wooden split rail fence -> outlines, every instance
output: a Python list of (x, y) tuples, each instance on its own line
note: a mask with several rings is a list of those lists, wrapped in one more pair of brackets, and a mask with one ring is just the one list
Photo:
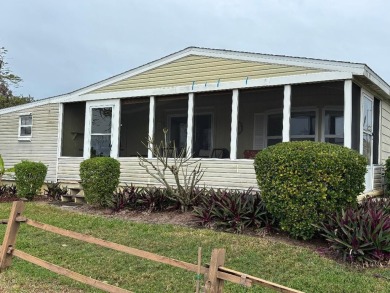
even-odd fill
[(13, 203), (10, 215), (8, 220), (1, 220), (2, 223), (7, 225), (3, 243), (0, 249), (0, 273), (11, 265), (12, 257), (15, 256), (56, 273), (62, 275), (91, 286), (108, 292), (121, 293), (129, 293), (129, 291), (77, 273), (67, 269), (45, 261), (15, 248), (17, 234), (20, 224), (23, 223), (40, 229), (86, 242), (98, 245), (135, 256), (157, 262), (169, 265), (197, 273), (197, 277), (204, 275), (205, 284), (203, 289), (207, 292), (223, 292), (224, 281), (228, 281), (248, 287), (250, 287), (254, 284), (272, 288), (279, 292), (292, 293), (304, 293), (302, 292), (240, 272), (224, 267), (225, 253), (225, 249), (213, 249), (209, 266), (201, 266), (198, 253), (198, 264), (194, 264), (170, 258), (149, 252), (129, 247), (100, 239), (87, 235), (67, 230), (32, 220), (22, 216), (24, 208), (24, 202), (18, 201)]

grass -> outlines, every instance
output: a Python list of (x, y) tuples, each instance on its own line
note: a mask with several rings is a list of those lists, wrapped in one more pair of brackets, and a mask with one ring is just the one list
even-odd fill
[[(78, 214), (40, 203), (27, 203), (24, 215), (35, 220), (97, 237), (107, 240), (189, 262), (196, 263), (198, 245), (203, 248), (203, 264), (209, 262), (211, 250), (215, 248), (227, 248), (225, 266), (287, 286), (307, 292), (390, 292), (390, 268), (359, 269), (324, 258), (306, 248), (281, 243), (264, 238), (260, 238), (171, 225), (144, 224), (96, 216)], [(195, 292), (195, 274), (176, 268), (131, 256), (36, 229), (22, 224), (16, 243), (17, 248), (38, 257), (88, 276), (137, 292)], [(0, 275), (0, 292), (100, 292), (89, 287), (60, 276), (16, 258), (14, 258), (12, 266)], [(225, 292), (275, 292), (258, 286), (247, 288), (226, 282)], [(0, 204), (0, 218), (8, 218), (11, 204)], [(4, 234), (5, 225), (0, 225), (0, 238)], [(375, 278), (378, 274), (386, 278)]]

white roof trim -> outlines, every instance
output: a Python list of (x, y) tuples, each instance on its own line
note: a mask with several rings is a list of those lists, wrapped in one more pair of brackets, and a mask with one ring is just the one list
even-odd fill
[(219, 58), (238, 59), (236, 60), (259, 62), (278, 64), (283, 65), (287, 65), (312, 68), (319, 69), (339, 71), (345, 71), (360, 75), (363, 74), (364, 64), (335, 61), (316, 59), (296, 57), (283, 56), (277, 55), (271, 55), (255, 53), (251, 53), (232, 51), (219, 50), (202, 48), (193, 48), (193, 54)]
[(363, 75), (365, 76), (370, 80), (382, 90), (389, 96), (390, 96), (390, 86), (379, 76), (367, 66), (365, 66), (365, 69)]
[(21, 111), (34, 107), (36, 107), (48, 104), (59, 103), (63, 101), (64, 99), (68, 97), (68, 95), (62, 95), (60, 96), (56, 96), (56, 97), (39, 100), (29, 103), (16, 106), (2, 109), (0, 109), (0, 115), (14, 112)]
[[(191, 55), (232, 59), (246, 61), (269, 63), (304, 67), (349, 73), (355, 75), (365, 76), (381, 89), (390, 97), (390, 86), (365, 64), (326, 60), (307, 58), (285, 56), (243, 52), (203, 48), (194, 47), (190, 47), (149, 63), (96, 83), (91, 85), (66, 94), (46, 99), (40, 100), (30, 103), (0, 110), (0, 114), (3, 114), (51, 103), (57, 103), (75, 101), (83, 101), (86, 97), (79, 97), (97, 89), (136, 75), (174, 61), (181, 58)], [(139, 90), (130, 92), (132, 93), (139, 92)]]

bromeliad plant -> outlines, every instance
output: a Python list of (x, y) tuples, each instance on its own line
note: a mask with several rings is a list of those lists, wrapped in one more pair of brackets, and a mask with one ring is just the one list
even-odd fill
[(195, 206), (193, 211), (195, 222), (203, 226), (208, 227), (214, 226), (221, 229), (237, 233), (241, 233), (248, 227), (253, 227), (257, 229), (263, 228), (270, 229), (274, 223), (273, 219), (265, 208), (265, 206), (258, 192), (254, 192), (250, 189), (244, 191), (234, 190), (210, 189), (202, 194), (199, 204)]
[(162, 211), (167, 210), (173, 208), (177, 208), (177, 203), (171, 200), (167, 195), (167, 191), (165, 188), (149, 187), (136, 187), (132, 185), (130, 186), (126, 186), (122, 188), (118, 191), (114, 193), (113, 198), (113, 203), (112, 208), (114, 212), (117, 212), (124, 209), (153, 212), (156, 211)]
[(61, 187), (59, 182), (50, 182), (46, 183), (46, 188), (44, 191), (45, 196), (52, 200), (60, 200), (62, 195), (66, 195), (68, 191), (68, 188), (66, 187)]
[(342, 255), (345, 261), (373, 262), (374, 261), (386, 261), (390, 260), (390, 199), (366, 199), (356, 208), (351, 208), (338, 212), (333, 215), (328, 217), (322, 224), (317, 226), (321, 230), (322, 234), (330, 244), (332, 249)]

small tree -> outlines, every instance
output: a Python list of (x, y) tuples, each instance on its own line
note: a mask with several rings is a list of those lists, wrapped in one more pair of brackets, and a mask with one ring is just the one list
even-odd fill
[[(187, 211), (189, 207), (193, 205), (194, 201), (198, 198), (200, 192), (196, 192), (195, 188), (202, 178), (204, 174), (204, 170), (201, 168), (200, 159), (196, 160), (192, 160), (192, 154), (189, 154), (185, 149), (177, 150), (175, 143), (171, 143), (167, 138), (168, 131), (165, 127), (163, 131), (164, 135), (164, 140), (157, 145), (154, 144), (153, 139), (149, 137), (146, 144), (144, 144), (152, 153), (154, 159), (145, 158), (138, 154), (139, 161), (139, 165), (145, 169), (147, 173), (153, 177), (167, 189), (167, 196), (173, 200), (178, 201), (180, 204), (183, 212)], [(173, 175), (173, 184), (168, 181), (168, 175)]]

